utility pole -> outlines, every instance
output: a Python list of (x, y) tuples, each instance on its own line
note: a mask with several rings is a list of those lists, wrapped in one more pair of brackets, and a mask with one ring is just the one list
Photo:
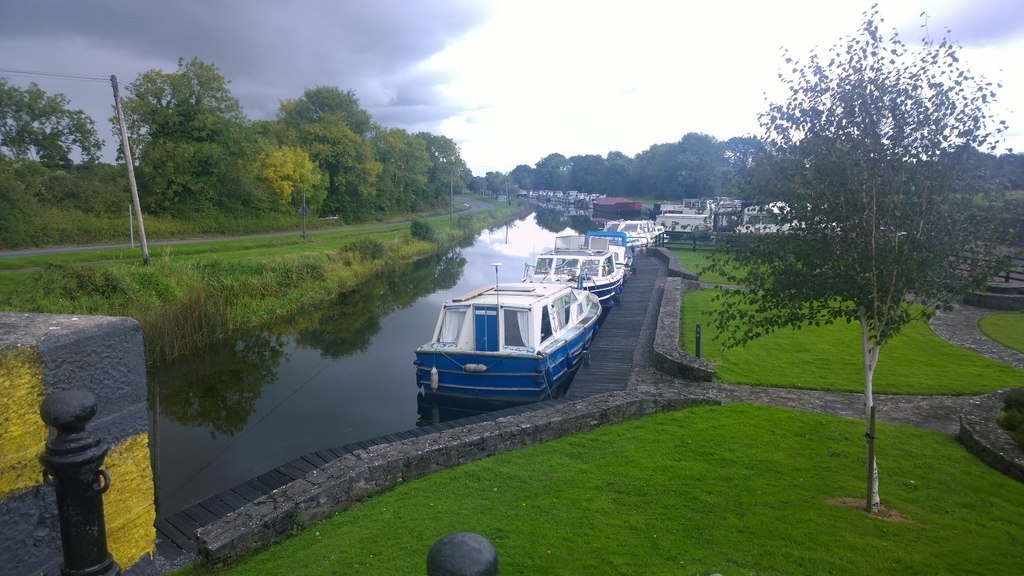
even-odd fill
[(122, 142), (122, 148), (128, 173), (129, 183), (141, 246), (144, 266), (149, 264), (149, 256), (143, 221), (134, 172), (133, 162), (120, 100), (118, 83), (115, 75), (110, 75)]

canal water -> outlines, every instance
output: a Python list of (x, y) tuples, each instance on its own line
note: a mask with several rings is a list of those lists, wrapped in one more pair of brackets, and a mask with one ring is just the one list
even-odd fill
[(516, 222), (480, 233), (470, 245), (456, 248), (379, 276), (355, 290), (338, 295), (333, 302), (279, 326), (218, 345), (148, 374), (153, 415), (152, 443), (158, 516), (164, 517), (310, 452), (413, 428), (432, 417), (419, 415), (415, 382), (414, 349), (428, 340), (442, 302), (490, 283), (520, 281), (525, 267), (538, 253), (553, 246), (555, 235), (595, 227), (589, 218), (566, 217), (557, 212), (542, 210)]

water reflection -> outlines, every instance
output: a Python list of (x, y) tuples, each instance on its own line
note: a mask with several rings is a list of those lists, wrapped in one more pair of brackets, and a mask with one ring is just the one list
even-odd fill
[(170, 364), (165, 369), (149, 374), (149, 382), (155, 392), (160, 412), (178, 423), (207, 428), (211, 436), (236, 434), (243, 428), (254, 411), (255, 402), (260, 397), (262, 388), (276, 378), (278, 366), (284, 358), (283, 341), (280, 337), (265, 333), (250, 333), (233, 342), (220, 343), (191, 356), (186, 360)]
[[(246, 335), (233, 342), (220, 344), (149, 373), (154, 416), (152, 441), (158, 512), (163, 517), (307, 453), (417, 427), (424, 419), (418, 406), (413, 363), (415, 348), (427, 341), (436, 321), (441, 302), (495, 281), (493, 262), (502, 262), (500, 282), (519, 281), (524, 265), (552, 246), (555, 235), (531, 218), (479, 234), (471, 243), (381, 274), (353, 290), (338, 295), (333, 302), (267, 330)], [(438, 408), (438, 419), (456, 415)]]
[(558, 233), (569, 228), (579, 234), (585, 234), (587, 231), (603, 229), (602, 225), (586, 214), (568, 214), (563, 209), (544, 207), (538, 207), (536, 211), (536, 220), (538, 225), (547, 230)]

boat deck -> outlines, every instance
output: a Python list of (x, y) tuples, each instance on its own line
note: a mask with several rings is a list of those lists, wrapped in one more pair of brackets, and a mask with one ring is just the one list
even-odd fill
[(307, 454), (173, 514), (156, 522), (156, 551), (165, 560), (173, 564), (194, 554), (196, 550), (195, 531), (319, 467), (347, 454), (373, 446), (410, 439), (471, 424), (484, 422), (503, 416), (528, 412), (553, 402), (567, 402), (606, 392), (626, 390), (641, 329), (651, 303), (662, 264), (654, 257), (637, 256), (634, 261), (636, 273), (631, 276), (623, 290), (620, 304), (612, 309), (599, 330), (591, 348), (589, 362), (580, 367), (565, 397), (561, 399), (509, 408), (385, 435)]

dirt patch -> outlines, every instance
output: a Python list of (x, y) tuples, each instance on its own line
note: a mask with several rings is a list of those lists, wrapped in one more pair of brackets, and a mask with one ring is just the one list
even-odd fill
[[(865, 498), (844, 497), (828, 499), (826, 502), (830, 504), (846, 507), (858, 510), (866, 514), (865, 509)], [(880, 519), (895, 522), (912, 522), (904, 517), (896, 510), (888, 507), (884, 505), (880, 505), (878, 512), (870, 515)]]

